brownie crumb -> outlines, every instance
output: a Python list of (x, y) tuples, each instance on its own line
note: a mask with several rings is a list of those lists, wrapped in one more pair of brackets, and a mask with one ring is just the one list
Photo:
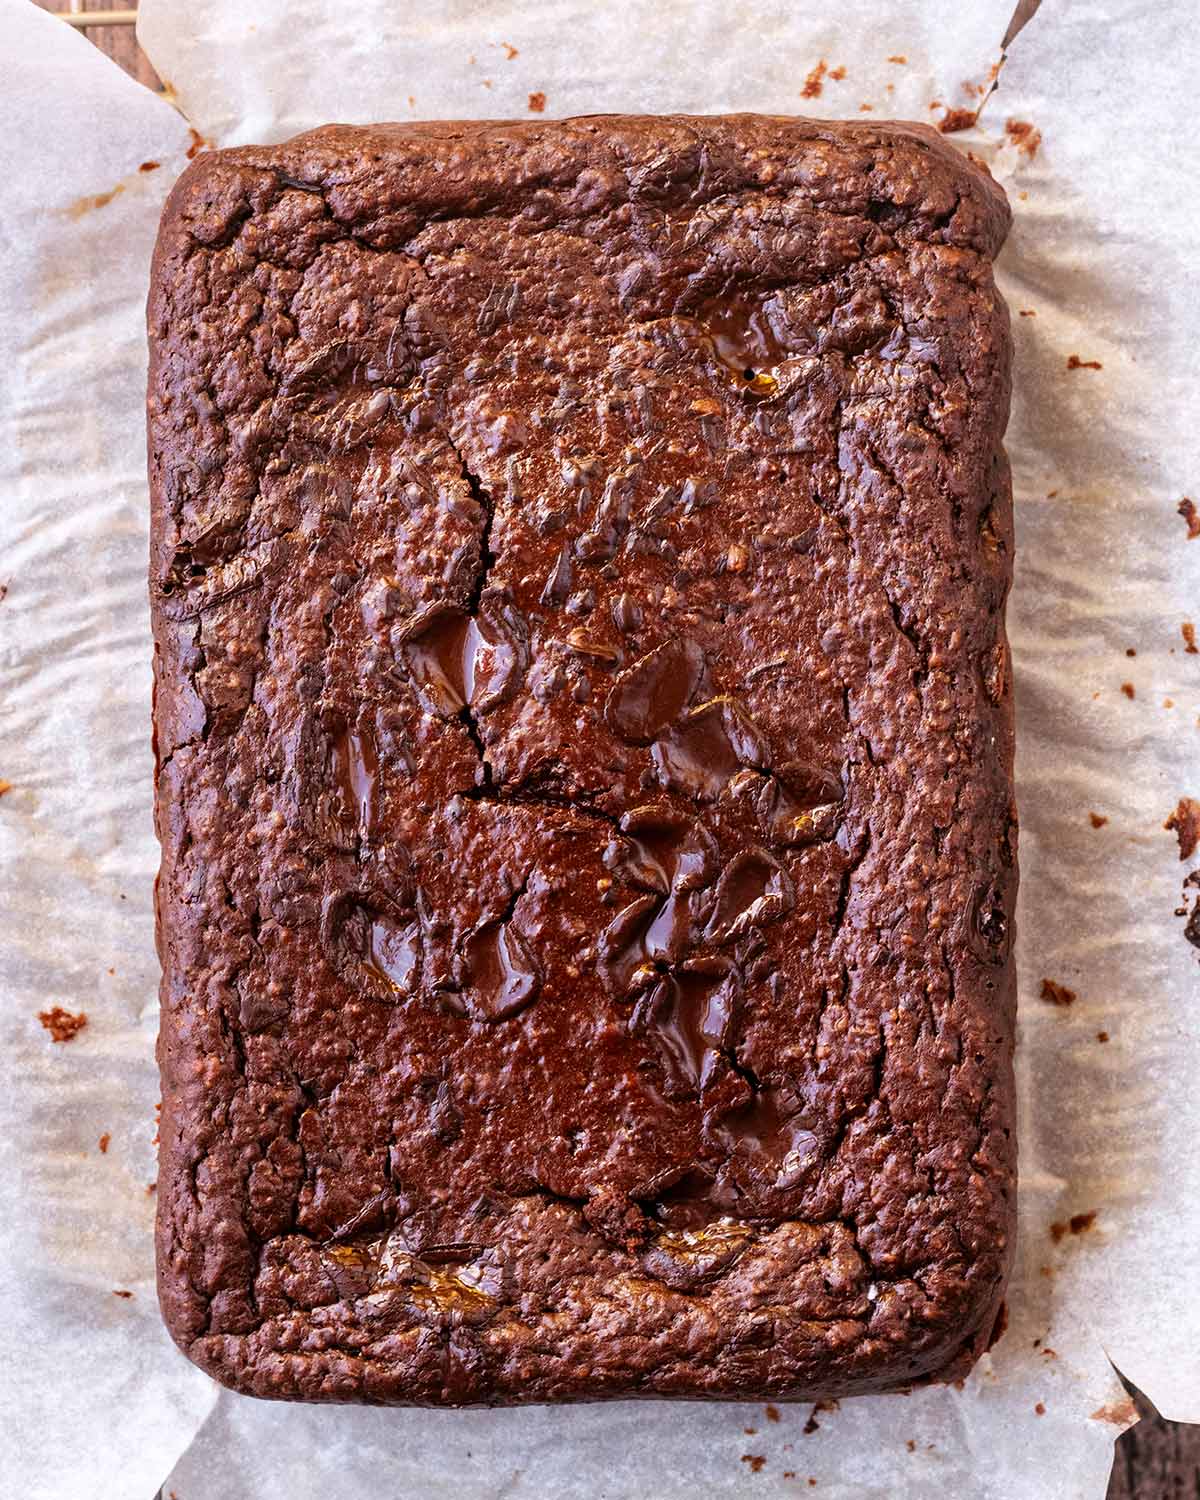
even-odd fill
[(60, 1007), (56, 1006), (49, 1010), (38, 1013), (38, 1019), (44, 1028), (50, 1032), (52, 1041), (56, 1043), (65, 1043), (73, 1040), (87, 1024), (87, 1015), (83, 1012), (73, 1014)]
[(1135, 658), (1137, 654), (1136, 648), (1130, 647), (1125, 649), (1125, 655), (1131, 658)]
[(757, 1435), (758, 1429), (755, 1427), (748, 1426), (743, 1428), (743, 1433), (746, 1435)]
[(1078, 354), (1072, 354), (1067, 357), (1066, 368), (1070, 370), (1088, 369), (1099, 370), (1103, 368), (1102, 363), (1094, 360), (1082, 360)]
[(12, 783), (4, 779), (0, 779), (0, 797), (2, 797), (12, 790)]
[(1058, 1359), (1057, 1352), (1052, 1347), (1046, 1346), (1042, 1351), (1042, 1357), (1052, 1359)]
[(1183, 497), (1177, 507), (1177, 512), (1184, 518), (1187, 525), (1187, 539), (1191, 540), (1200, 537), (1200, 516), (1192, 500), (1188, 497)]
[(846, 68), (841, 65), (829, 70), (828, 78), (833, 81), (841, 81), (845, 79), (847, 75)]
[(159, 161), (150, 159), (142, 162), (139, 166), (138, 170), (142, 173), (148, 173), (160, 168), (161, 164)]
[(186, 152), (187, 159), (192, 160), (202, 151), (211, 146), (212, 142), (203, 137), (194, 128), (189, 127), (190, 143)]
[(1040, 997), (1043, 1002), (1060, 1007), (1068, 1007), (1074, 1003), (1077, 998), (1076, 992), (1045, 977), (1041, 983)]
[(822, 81), (827, 71), (827, 65), (825, 60), (821, 59), (808, 73), (801, 91), (801, 98), (815, 98), (821, 95), (823, 86)]
[(1050, 1229), (1051, 1238), (1056, 1243), (1060, 1242), (1068, 1233), (1076, 1236), (1085, 1233), (1093, 1226), (1097, 1217), (1097, 1211), (1089, 1211), (1072, 1215), (1068, 1221), (1056, 1221), (1051, 1224)]
[(772, 1404), (767, 1404), (765, 1408), (765, 1413), (767, 1420), (774, 1423), (778, 1423), (781, 1419), (781, 1415), (779, 1409)]
[(1019, 309), (1019, 316), (1024, 317), (1036, 317), (1036, 311), (1032, 309)]
[(1110, 1039), (1109, 1034), (1106, 1030), (1101, 1030), (1096, 1033), (1096, 1041), (1099, 1043), (1107, 1043)]
[(1093, 811), (1089, 813), (1089, 819), (1093, 829), (1099, 829), (1105, 826), (1109, 823), (1109, 818)]
[(1163, 824), (1164, 830), (1176, 832), (1179, 850), (1179, 860), (1184, 861), (1191, 858), (1200, 842), (1200, 802), (1190, 797), (1181, 797), (1177, 807)]
[(1036, 1414), (1040, 1416), (1045, 1414), (1046, 1408), (1044, 1404), (1040, 1401), (1035, 1404), (1034, 1410)]
[(976, 112), (968, 109), (949, 108), (938, 123), (938, 130), (945, 134), (960, 132), (972, 128), (976, 120)]
[(836, 1412), (841, 1404), (836, 1400), (821, 1400), (814, 1404), (802, 1430), (805, 1435), (810, 1435), (820, 1429), (820, 1424), (816, 1419), (818, 1414), (831, 1413)]
[(111, 1139), (111, 1135), (108, 1131), (99, 1136), (98, 1145), (99, 1151), (103, 1154), (107, 1153)]
[(501, 45), (505, 52), (506, 56), (506, 60), (513, 60), (519, 56), (519, 52), (517, 48), (506, 42), (502, 42)]
[(530, 112), (540, 113), (545, 111), (546, 106), (546, 96), (544, 92), (539, 91), (529, 93), (527, 107)]
[(860, 104), (859, 107), (860, 112), (869, 112), (873, 111), (873, 104), (865, 102)]
[(906, 65), (908, 61), (907, 55), (901, 54), (888, 56), (887, 62), (898, 65)]
[(741, 1456), (741, 1462), (747, 1464), (752, 1472), (757, 1474), (763, 1469), (766, 1459), (764, 1455), (757, 1455), (745, 1454)]
[(1005, 131), (1012, 142), (1020, 152), (1032, 158), (1036, 155), (1042, 139), (1040, 132), (1030, 122), (1014, 119), (1008, 119), (1005, 124)]
[(1185, 654), (1200, 654), (1200, 650), (1197, 646), (1195, 624), (1191, 621), (1184, 621), (1181, 625), (1181, 632), (1185, 645)]
[(123, 1299), (130, 1299), (135, 1295), (132, 1291), (124, 1289), (113, 1289), (113, 1295)]
[(1129, 700), (1135, 700), (1136, 692), (1134, 685), (1130, 682), (1126, 681), (1121, 684), (1121, 691)]

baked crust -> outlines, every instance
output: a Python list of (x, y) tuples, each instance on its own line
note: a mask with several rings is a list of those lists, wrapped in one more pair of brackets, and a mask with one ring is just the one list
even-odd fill
[(1008, 323), (990, 273), (1009, 215), (994, 182), (922, 126), (739, 116), (323, 128), (282, 145), (202, 154), (171, 193), (153, 262), (149, 402), (163, 1104), (158, 1205), (159, 1299), (180, 1347), (225, 1384), (263, 1397), (415, 1404), (508, 1403), (644, 1396), (817, 1399), (961, 1375), (988, 1341), (1010, 1258), (1014, 1215), (1012, 714), (1003, 608), (1011, 576)]

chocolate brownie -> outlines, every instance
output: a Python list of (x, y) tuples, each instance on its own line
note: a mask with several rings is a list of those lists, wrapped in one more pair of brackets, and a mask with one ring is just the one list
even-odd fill
[(160, 1301), (174, 1338), (227, 1385), (261, 1396), (409, 1404), (509, 1403), (642, 1396), (815, 1399), (963, 1374), (992, 1333), (1011, 1252), (1014, 1207), (1011, 700), (1003, 619), (1012, 555), (1009, 473), (1001, 445), (1009, 398), (1009, 333), (990, 270), (1009, 218), (994, 182), (925, 127), (741, 116), (329, 127), (280, 145), (201, 155), (170, 195), (153, 264), (149, 401), (163, 1084), (158, 1236)]

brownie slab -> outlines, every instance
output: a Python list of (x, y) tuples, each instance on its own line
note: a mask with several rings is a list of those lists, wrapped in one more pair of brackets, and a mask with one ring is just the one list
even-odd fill
[(512, 1403), (645, 1396), (818, 1399), (964, 1374), (993, 1331), (1009, 1260), (1014, 1216), (1011, 699), (1003, 615), (1011, 574), (1008, 322), (990, 272), (1009, 220), (1000, 189), (925, 127), (741, 116), (325, 128), (282, 145), (202, 154), (171, 193), (152, 266), (149, 405), (163, 1101), (157, 1231), (160, 1299), (170, 1331), (191, 1358), (233, 1388), (265, 1397), (414, 1404)]

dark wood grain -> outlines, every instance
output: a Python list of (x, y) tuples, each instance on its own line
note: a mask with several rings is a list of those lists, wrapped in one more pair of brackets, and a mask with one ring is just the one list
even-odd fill
[[(1200, 1426), (1165, 1421), (1146, 1398), (1130, 1386), (1130, 1392), (1143, 1419), (1119, 1438), (1107, 1500), (1200, 1500)], [(84, 34), (143, 84), (157, 90), (162, 84), (138, 44), (132, 27), (89, 27)], [(72, 9), (69, 0), (35, 0), (45, 9), (61, 13)], [(82, 10), (113, 9), (114, 0), (83, 0)]]

